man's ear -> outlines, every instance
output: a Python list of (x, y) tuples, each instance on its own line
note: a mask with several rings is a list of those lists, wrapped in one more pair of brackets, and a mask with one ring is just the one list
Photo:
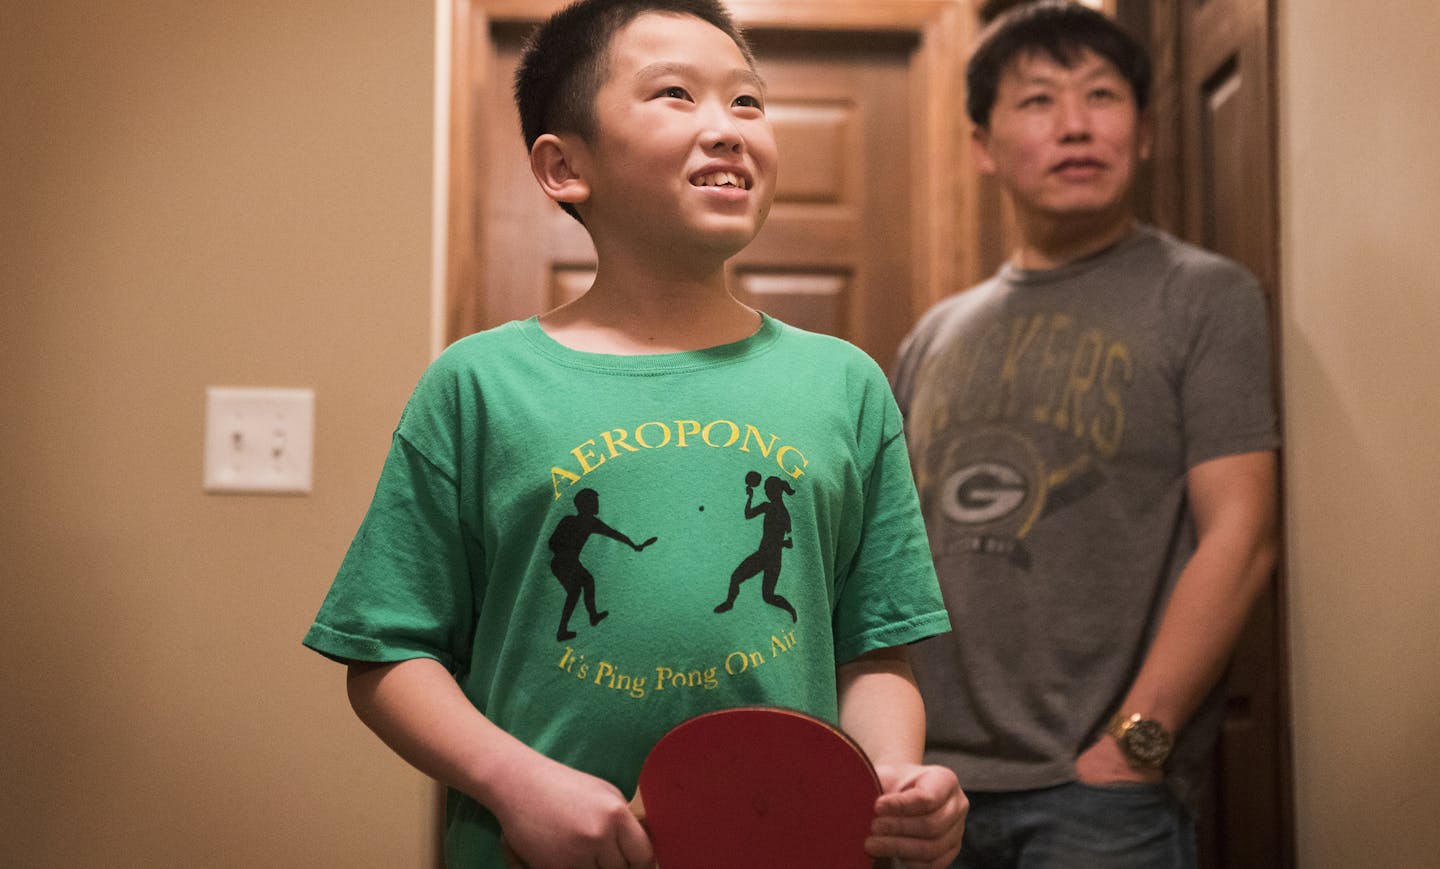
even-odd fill
[(998, 170), (989, 149), (990, 139), (990, 133), (987, 127), (977, 125), (972, 130), (971, 141), (972, 151), (978, 171), (987, 175), (993, 175)]
[(1154, 126), (1151, 116), (1148, 111), (1141, 114), (1137, 121), (1137, 153), (1140, 160), (1145, 161), (1151, 158), (1154, 145)]
[(575, 137), (562, 138), (554, 134), (546, 133), (537, 138), (530, 150), (530, 164), (532, 172), (544, 193), (555, 202), (575, 204), (586, 201), (590, 194), (590, 187), (580, 171), (579, 161), (581, 146)]

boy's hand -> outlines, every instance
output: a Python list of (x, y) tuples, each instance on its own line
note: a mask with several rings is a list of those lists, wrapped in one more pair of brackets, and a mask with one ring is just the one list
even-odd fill
[(876, 816), (866, 847), (868, 853), (876, 858), (897, 857), (904, 866), (938, 869), (949, 866), (958, 854), (969, 805), (952, 770), (938, 765), (903, 764), (876, 766), (884, 791), (876, 803)]
[(496, 808), (507, 851), (507, 864), (532, 869), (567, 869), (574, 866), (594, 866), (603, 869), (650, 869), (654, 859), (649, 839), (621, 792), (608, 782), (547, 759), (536, 770), (523, 791)]

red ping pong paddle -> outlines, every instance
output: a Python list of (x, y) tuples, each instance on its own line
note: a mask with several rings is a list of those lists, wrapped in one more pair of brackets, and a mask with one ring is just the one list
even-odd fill
[(659, 869), (750, 869), (755, 866), (794, 869), (869, 869), (874, 861), (863, 851), (881, 787), (872, 765), (861, 748), (841, 730), (802, 712), (775, 707), (741, 707), (702, 714), (676, 725), (655, 744), (643, 764), (633, 808), (648, 830)]

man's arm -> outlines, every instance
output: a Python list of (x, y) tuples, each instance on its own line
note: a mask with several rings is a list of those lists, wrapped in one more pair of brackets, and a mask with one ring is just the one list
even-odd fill
[(493, 723), (473, 706), (448, 671), (434, 659), (420, 658), (393, 663), (351, 662), (346, 676), (350, 701), (360, 719), (402, 758), (426, 774), (473, 797), (498, 817), (509, 847), (532, 869), (561, 866), (647, 867), (654, 861), (649, 841), (620, 791), (601, 779), (582, 773), (541, 755)]
[[(1184, 725), (1223, 672), (1253, 604), (1269, 580), (1277, 553), (1277, 456), (1272, 451), (1237, 454), (1209, 460), (1192, 468), (1187, 475), (1187, 494), (1196, 523), (1197, 549), (1178, 579), (1149, 652), (1120, 709), (1155, 719), (1172, 732)], [(1112, 737), (1103, 736), (1076, 760), (1080, 780), (1096, 783), (1120, 780), (1160, 780), (1160, 770), (1136, 770), (1128, 764)]]
[(968, 803), (952, 771), (944, 767), (922, 765), (925, 723), (923, 701), (914, 680), (905, 646), (872, 651), (837, 668), (840, 726), (863, 747), (876, 767), (884, 792), (876, 804), (877, 818), (866, 848), (873, 857), (897, 857), (908, 866), (936, 869), (949, 866), (958, 853)]

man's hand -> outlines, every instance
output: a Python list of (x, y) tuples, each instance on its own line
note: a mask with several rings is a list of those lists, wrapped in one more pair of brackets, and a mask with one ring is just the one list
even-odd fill
[(958, 854), (969, 805), (952, 770), (942, 766), (913, 764), (895, 764), (876, 767), (884, 790), (876, 803), (876, 817), (865, 849), (871, 856), (879, 858), (899, 858), (903, 865), (917, 869), (941, 869), (950, 865)]
[(576, 866), (594, 866), (603, 869), (646, 869), (653, 866), (654, 856), (648, 837), (620, 791), (608, 782), (547, 759), (529, 779), (525, 791), (505, 800), (496, 810), (507, 850), (507, 864), (534, 869), (565, 869)]
[(1163, 780), (1163, 772), (1158, 769), (1138, 769), (1130, 764), (1114, 739), (1107, 735), (1103, 735), (1076, 759), (1076, 774), (1082, 783), (1099, 786), (1123, 782), (1157, 784)]

